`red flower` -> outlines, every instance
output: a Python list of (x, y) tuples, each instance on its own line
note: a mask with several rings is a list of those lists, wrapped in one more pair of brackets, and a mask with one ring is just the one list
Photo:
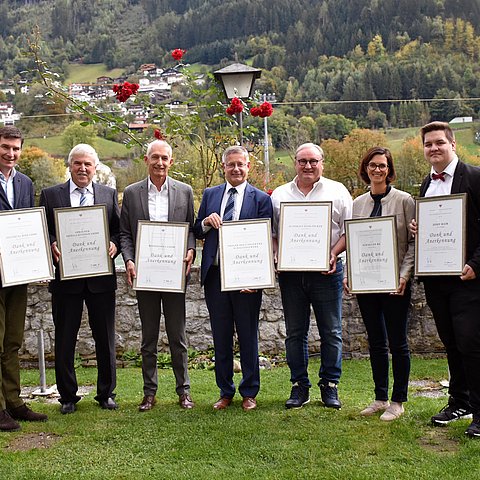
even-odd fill
[(227, 109), (226, 108), (226, 113), (229, 115), (233, 115), (238, 114), (242, 112), (244, 108), (242, 101), (237, 97), (234, 97), (231, 101), (231, 103)]
[(265, 101), (260, 106), (256, 107), (252, 107), (250, 110), (251, 115), (255, 117), (258, 116), (262, 118), (268, 117), (272, 115), (273, 111), (273, 107), (270, 103)]
[(124, 84), (114, 84), (112, 89), (116, 96), (117, 100), (121, 102), (125, 102), (129, 97), (136, 94), (139, 88), (139, 84), (134, 84), (127, 82), (122, 83)]
[(183, 56), (186, 52), (186, 50), (178, 49), (174, 49), (171, 54), (174, 60), (178, 61), (182, 59)]
[(163, 134), (162, 134), (161, 130), (157, 129), (155, 129), (154, 132), (154, 137), (159, 140), (163, 140), (164, 138)]
[(268, 189), (266, 193), (270, 196), (272, 195), (273, 191), (273, 189)]

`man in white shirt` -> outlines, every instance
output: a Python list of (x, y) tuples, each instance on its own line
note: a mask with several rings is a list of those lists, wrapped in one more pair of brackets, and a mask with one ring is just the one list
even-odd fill
[[(149, 174), (147, 178), (129, 186), (124, 190), (120, 223), (120, 236), (123, 257), (125, 262), (128, 283), (131, 287), (136, 274), (135, 259), (135, 248), (137, 236), (138, 220), (184, 222), (190, 223), (190, 230), (187, 246), (186, 267), (186, 275), (188, 275), (195, 256), (195, 239), (192, 232), (194, 217), (193, 190), (190, 186), (169, 177), (168, 172), (173, 163), (172, 148), (168, 143), (162, 140), (156, 140), (149, 144), (144, 158)], [(172, 359), (172, 365), (176, 381), (176, 391), (179, 397), (179, 405), (186, 410), (195, 406), (190, 395), (190, 382), (188, 372), (188, 360), (186, 330), (185, 293), (145, 291), (137, 290), (136, 293), (142, 329), (142, 342), (141, 347), (144, 396), (139, 406), (141, 412), (150, 410), (155, 406), (158, 383), (157, 377), (157, 355), (161, 313), (163, 308), (166, 331)]]
[(290, 397), (286, 403), (286, 408), (299, 408), (310, 401), (309, 391), (311, 384), (308, 375), (308, 335), (310, 323), (310, 311), (313, 306), (321, 341), (321, 364), (319, 374), (319, 384), (322, 400), (325, 406), (337, 409), (341, 408), (337, 387), (341, 373), (342, 349), (342, 280), (343, 272), (342, 261), (337, 256), (345, 250), (344, 220), (351, 218), (352, 208), (352, 198), (343, 184), (323, 177), (324, 155), (322, 148), (312, 143), (306, 143), (298, 147), (295, 156), (295, 168), (297, 175), (292, 181), (275, 189), (271, 196), (274, 211), (273, 232), (275, 246), (277, 241), (280, 206), (281, 202), (332, 201), (330, 269), (326, 272), (292, 271), (281, 271), (278, 275), (286, 326), (286, 354), (291, 373), (292, 388)]

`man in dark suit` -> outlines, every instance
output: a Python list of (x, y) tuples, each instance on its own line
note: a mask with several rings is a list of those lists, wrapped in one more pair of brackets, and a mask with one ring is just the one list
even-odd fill
[[(8, 287), (2, 287), (0, 279), (0, 431), (12, 431), (21, 429), (17, 420), (42, 421), (47, 420), (47, 415), (36, 413), (29, 409), (20, 397), (20, 369), (18, 351), (22, 345), (27, 301), (27, 284)], [(14, 168), (20, 158), (23, 142), (21, 131), (14, 127), (1, 127), (0, 132), (0, 211), (16, 209), (30, 208), (34, 206), (34, 191), (31, 179)]]
[(421, 128), (425, 159), (431, 164), (431, 172), (424, 180), (420, 189), (420, 196), (425, 197), (463, 193), (467, 193), (467, 243), (466, 247), (467, 260), (461, 276), (421, 277), (424, 283), (426, 299), (434, 318), (440, 338), (446, 349), (450, 375), (448, 405), (431, 419), (434, 426), (442, 426), (461, 418), (469, 418), (473, 415), (473, 421), (464, 433), (471, 437), (480, 437), (480, 219), (480, 168), (462, 163), (456, 155), (456, 146), (454, 134), (448, 124), (440, 122), (432, 122)]
[[(148, 169), (148, 178), (127, 187), (124, 192), (121, 212), (120, 233), (122, 252), (125, 263), (128, 283), (131, 287), (136, 274), (135, 261), (135, 249), (138, 220), (185, 222), (190, 223), (190, 232), (188, 237), (186, 263), (186, 274), (188, 275), (195, 256), (195, 239), (192, 232), (194, 217), (193, 190), (190, 186), (169, 177), (168, 172), (173, 162), (171, 145), (162, 140), (157, 140), (149, 143), (144, 160)], [(155, 406), (158, 383), (157, 368), (157, 355), (161, 313), (163, 308), (166, 331), (171, 353), (173, 370), (176, 380), (176, 391), (179, 397), (179, 403), (182, 408), (189, 409), (194, 407), (190, 392), (190, 382), (188, 372), (188, 357), (186, 335), (185, 293), (145, 291), (137, 290), (136, 293), (142, 329), (142, 342), (141, 347), (144, 396), (139, 406), (141, 412), (150, 410)]]
[(258, 353), (258, 325), (262, 296), (262, 290), (255, 291), (247, 290), (222, 292), (220, 285), (220, 271), (218, 263), (219, 228), (223, 221), (245, 219), (272, 218), (272, 206), (270, 198), (267, 194), (251, 186), (247, 181), (250, 164), (248, 151), (244, 147), (233, 146), (227, 148), (222, 157), (222, 162), (226, 183), (205, 190), (194, 229), (195, 237), (204, 240), (201, 269), (201, 281), (204, 286), (207, 306), (209, 311), (215, 351), (215, 365), (216, 383), (220, 390), (220, 398), (212, 407), (217, 410), (225, 409), (230, 405), (235, 393), (235, 386), (233, 380), (233, 334), (236, 329), (240, 350), (240, 358), (243, 377), (238, 390), (243, 398), (242, 406), (245, 411), (256, 408), (256, 398), (260, 384)]
[(71, 177), (66, 183), (47, 188), (41, 192), (40, 203), (46, 210), (47, 220), (55, 266), (55, 279), (50, 282), (49, 289), (52, 295), (52, 314), (55, 327), (55, 367), (57, 387), (60, 394), (61, 414), (73, 413), (80, 398), (77, 394), (78, 386), (75, 372), (74, 361), (77, 336), (80, 327), (84, 301), (87, 307), (89, 323), (94, 338), (98, 371), (96, 399), (102, 409), (112, 410), (117, 408), (114, 390), (116, 385), (115, 324), (115, 291), (117, 287), (115, 274), (77, 279), (60, 280), (58, 263), (61, 253), (57, 247), (54, 212), (54, 208), (87, 206), (102, 204), (106, 205), (110, 239), (109, 256), (113, 259), (119, 250), (119, 209), (116, 189), (91, 182), (98, 163), (98, 156), (94, 148), (86, 144), (79, 144), (72, 149), (68, 157), (68, 164)]

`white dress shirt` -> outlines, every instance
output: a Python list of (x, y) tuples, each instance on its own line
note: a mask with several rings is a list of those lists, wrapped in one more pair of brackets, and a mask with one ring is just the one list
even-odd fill
[(342, 183), (323, 177), (320, 178), (314, 185), (311, 191), (306, 196), (297, 186), (298, 177), (294, 177), (293, 181), (276, 188), (271, 196), (273, 207), (273, 237), (277, 238), (278, 227), (280, 212), (280, 204), (283, 202), (328, 201), (332, 202), (332, 215), (331, 244), (332, 248), (340, 239), (345, 232), (344, 225), (344, 221), (352, 217), (352, 207), (353, 201), (351, 195)]
[(168, 181), (166, 180), (158, 191), (157, 187), (151, 181), (150, 177), (148, 177), (148, 203), (149, 217), (150, 221), (168, 221), (168, 211), (169, 207), (168, 194)]
[(15, 168), (13, 167), (7, 180), (2, 172), (0, 172), (0, 183), (7, 197), (9, 203), (12, 208), (14, 208), (14, 178), (16, 174)]
[[(78, 187), (70, 178), (69, 182), (70, 202), (72, 207), (80, 207), (80, 201), (82, 194), (78, 189), (83, 187)], [(86, 189), (85, 196), (86, 194), (86, 201), (83, 206), (90, 206), (94, 205), (94, 197), (93, 186), (91, 182), (89, 185), (85, 187)]]
[(454, 173), (458, 163), (458, 158), (455, 154), (453, 159), (442, 172), (445, 173), (445, 180), (438, 179), (434, 180), (432, 177), (433, 173), (437, 173), (432, 167), (430, 172), (431, 180), (424, 197), (428, 197), (444, 195), (449, 195), (451, 191), (453, 180)]

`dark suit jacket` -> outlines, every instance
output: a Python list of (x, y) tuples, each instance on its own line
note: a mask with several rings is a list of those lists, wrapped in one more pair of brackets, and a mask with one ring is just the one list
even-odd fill
[[(68, 293), (73, 294), (82, 292), (86, 286), (91, 293), (101, 293), (115, 290), (117, 286), (116, 280), (115, 269), (113, 275), (107, 275), (95, 277), (60, 281), (58, 265), (55, 265), (55, 279), (50, 282), (49, 290), (54, 293)], [(51, 244), (56, 241), (54, 213), (55, 208), (71, 207), (69, 184), (69, 180), (66, 183), (47, 188), (42, 190), (40, 198), (40, 205), (45, 207)], [(117, 194), (115, 189), (99, 184), (93, 183), (94, 199), (94, 204), (105, 204), (107, 208), (107, 216), (109, 227), (110, 239), (117, 247), (120, 252), (119, 227), (119, 210)]]
[[(226, 183), (217, 186), (205, 189), (194, 228), (194, 233), (197, 239), (205, 239), (202, 255), (201, 274), (201, 282), (204, 283), (207, 274), (215, 259), (218, 249), (218, 244), (219, 238), (217, 229), (212, 228), (205, 234), (203, 231), (201, 223), (206, 217), (215, 212), (220, 214), (222, 200), (226, 187)], [(247, 184), (240, 213), (239, 219), (272, 218), (272, 203), (269, 195), (248, 184)]]
[[(16, 172), (13, 182), (14, 194), (14, 209), (34, 208), (34, 188), (31, 179), (27, 176), (17, 171)], [(13, 210), (9, 203), (7, 196), (3, 188), (0, 185), (0, 211), (5, 210)], [(2, 287), (0, 279), (0, 289)]]
[[(467, 193), (467, 263), (474, 269), (477, 278), (480, 278), (480, 168), (478, 167), (466, 164), (459, 161), (454, 173), (451, 194)], [(420, 196), (424, 197), (431, 180), (430, 174), (423, 181), (420, 188)]]
[[(149, 221), (150, 217), (148, 207), (148, 177), (146, 179), (128, 186), (125, 190), (123, 196), (120, 224), (120, 240), (122, 247), (122, 253), (125, 263), (129, 260), (135, 261), (135, 249), (139, 219)], [(189, 185), (167, 177), (168, 199), (169, 203), (168, 214), (168, 221), (177, 222), (186, 222), (190, 224), (187, 246), (188, 249), (195, 249), (195, 238), (192, 231), (194, 219), (193, 191)]]

